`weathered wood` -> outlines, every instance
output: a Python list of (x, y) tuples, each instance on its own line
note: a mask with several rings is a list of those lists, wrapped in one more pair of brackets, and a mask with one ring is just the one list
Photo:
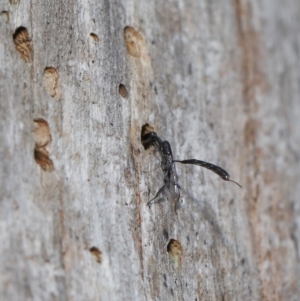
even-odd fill
[[(210, 0), (148, 1), (1, 1), (0, 87), (0, 130), (1, 171), (0, 192), (0, 300), (250, 300), (299, 300), (300, 292), (300, 173), (299, 154), (300, 136), (299, 35), (300, 1), (278, 1), (239, 0), (225, 1)], [(149, 208), (145, 205), (164, 183), (159, 158), (152, 149), (145, 151), (140, 141), (141, 127), (148, 122), (153, 126), (160, 137), (170, 142), (174, 158), (181, 160), (195, 158), (216, 164), (228, 171), (232, 179), (242, 184), (244, 190), (197, 166), (176, 165), (185, 204), (176, 214), (171, 200), (158, 201)]]

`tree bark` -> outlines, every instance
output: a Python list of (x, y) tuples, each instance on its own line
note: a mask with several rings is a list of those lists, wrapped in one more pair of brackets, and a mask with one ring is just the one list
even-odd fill
[[(300, 154), (300, 73), (299, 34), (300, 2), (296, 0), (282, 1), (237, 0), (119, 1), (47, 1), (1, 0), (0, 146), (1, 155), (0, 208), (0, 300), (7, 300), (248, 300), (300, 300)], [(216, 164), (228, 171), (232, 179), (240, 183), (244, 189), (223, 180), (208, 170), (195, 166), (176, 164), (184, 205), (176, 212), (174, 201), (165, 193), (150, 208), (146, 205), (163, 184), (164, 174), (160, 167), (160, 158), (153, 148), (145, 150), (141, 143), (141, 127), (147, 123), (154, 127), (159, 137), (170, 142), (174, 158), (180, 160), (195, 158)]]

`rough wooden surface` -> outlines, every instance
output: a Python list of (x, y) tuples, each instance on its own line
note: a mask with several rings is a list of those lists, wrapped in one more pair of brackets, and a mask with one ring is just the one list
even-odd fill
[[(0, 172), (0, 300), (26, 300), (250, 300), (299, 300), (300, 292), (300, 157), (299, 153), (300, 137), (300, 38), (299, 34), (300, 4), (298, 0), (280, 1), (263, 0), (93, 1), (8, 1), (1, 0), (0, 85)], [(244, 186), (244, 190), (199, 167), (177, 166), (185, 204), (176, 214), (171, 200), (156, 203), (149, 209), (146, 204), (164, 182), (158, 156), (151, 150), (145, 152), (140, 141), (141, 126), (147, 122), (154, 126), (159, 136), (171, 143), (174, 156), (179, 159), (196, 158), (218, 164), (227, 170), (232, 178)]]

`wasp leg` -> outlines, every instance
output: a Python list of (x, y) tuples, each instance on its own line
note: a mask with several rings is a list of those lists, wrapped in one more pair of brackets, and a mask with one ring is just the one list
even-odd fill
[(149, 206), (151, 202), (157, 198), (161, 193), (167, 185), (168, 183), (167, 181), (158, 191), (154, 197), (154, 198), (151, 199), (147, 204), (147, 206)]

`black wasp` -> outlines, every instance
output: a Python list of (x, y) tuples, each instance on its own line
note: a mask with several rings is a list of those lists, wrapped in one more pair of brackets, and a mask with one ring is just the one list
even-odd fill
[(158, 136), (153, 127), (146, 123), (142, 128), (141, 137), (141, 141), (143, 145), (146, 150), (152, 146), (159, 150), (162, 159), (161, 166), (164, 173), (164, 185), (160, 188), (156, 194), (147, 204), (148, 205), (159, 196), (166, 187), (174, 186), (174, 190), (172, 192), (174, 199), (177, 205), (180, 198), (180, 187), (178, 183), (178, 177), (176, 172), (175, 163), (176, 162), (184, 164), (191, 164), (200, 166), (208, 169), (220, 176), (223, 180), (232, 182), (236, 184), (242, 188), (242, 186), (236, 182), (230, 179), (229, 174), (225, 170), (220, 167), (213, 164), (195, 159), (181, 160), (174, 160), (169, 142), (161, 140)]

